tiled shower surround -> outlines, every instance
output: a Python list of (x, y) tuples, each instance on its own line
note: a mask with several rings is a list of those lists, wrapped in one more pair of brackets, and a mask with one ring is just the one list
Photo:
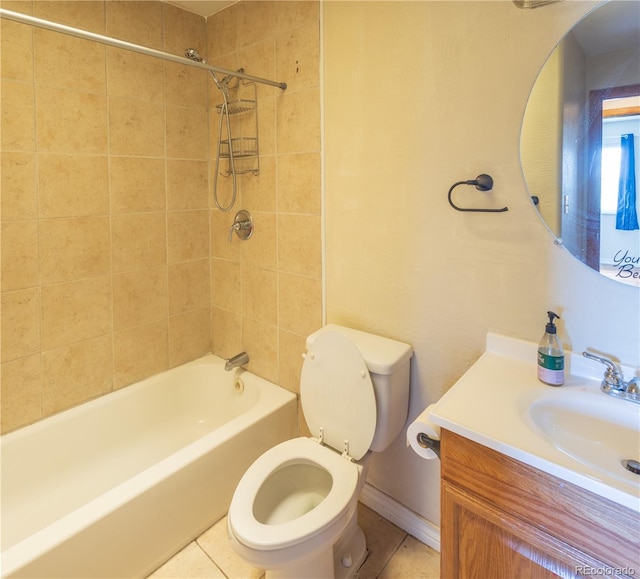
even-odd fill
[[(239, 176), (239, 198), (230, 214), (215, 209), (211, 194), (211, 175), (217, 150), (219, 94), (207, 72), (2, 19), (2, 168), (2, 345), (2, 429), (3, 433), (213, 351), (226, 357), (246, 349), (251, 357), (250, 370), (296, 392), (305, 336), (321, 325), (319, 7), (317, 2), (240, 2), (207, 19), (157, 1), (1, 1), (1, 7), (180, 55), (189, 47), (197, 48), (211, 64), (289, 83), (287, 91), (259, 85), (260, 176)], [(252, 211), (255, 234), (248, 242), (226, 241), (233, 216), (239, 208)], [(221, 199), (230, 194), (230, 178), (219, 179)]]

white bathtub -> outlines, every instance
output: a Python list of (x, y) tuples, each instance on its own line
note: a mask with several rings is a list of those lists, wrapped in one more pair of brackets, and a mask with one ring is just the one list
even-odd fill
[(223, 359), (209, 355), (6, 435), (0, 441), (1, 479), (1, 577), (73, 578), (126, 578), (146, 576), (226, 513), (237, 482), (251, 463), (267, 449), (296, 435), (296, 396), (242, 369), (225, 372)]

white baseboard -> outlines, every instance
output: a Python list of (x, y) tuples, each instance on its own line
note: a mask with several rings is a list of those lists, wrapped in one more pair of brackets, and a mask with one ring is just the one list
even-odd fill
[(367, 483), (365, 483), (359, 499), (365, 505), (420, 541), (437, 551), (440, 552), (440, 528), (403, 505), (388, 495)]

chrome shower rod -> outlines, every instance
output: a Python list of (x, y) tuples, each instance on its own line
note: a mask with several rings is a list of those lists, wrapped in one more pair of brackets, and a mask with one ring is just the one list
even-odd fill
[(285, 90), (287, 87), (287, 83), (274, 81), (230, 70), (191, 60), (184, 57), (175, 55), (158, 50), (72, 27), (0, 8), (0, 17), (9, 20), (65, 34), (146, 55), (189, 66), (196, 67), (252, 82), (269, 85)]

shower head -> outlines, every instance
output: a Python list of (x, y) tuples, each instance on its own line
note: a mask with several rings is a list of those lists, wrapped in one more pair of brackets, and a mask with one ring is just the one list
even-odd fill
[[(213, 70), (209, 70), (210, 73), (218, 89), (222, 91), (226, 98), (228, 98), (228, 84), (231, 79), (234, 78), (232, 75), (227, 76), (221, 81), (219, 81), (215, 74)], [(185, 49), (185, 57), (193, 61), (202, 63), (203, 64), (207, 64), (205, 60), (196, 49), (192, 48)]]
[(185, 57), (196, 62), (207, 63), (197, 50), (192, 48), (189, 48), (185, 50)]

